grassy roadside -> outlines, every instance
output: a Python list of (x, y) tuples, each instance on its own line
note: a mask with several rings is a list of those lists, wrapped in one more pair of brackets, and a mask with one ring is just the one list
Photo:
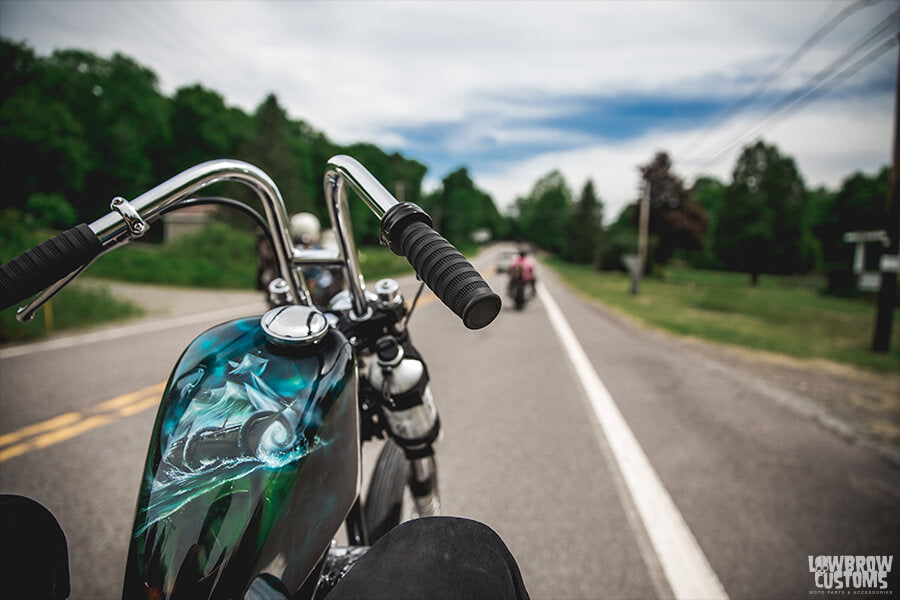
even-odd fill
[(642, 281), (640, 294), (636, 297), (629, 295), (629, 278), (625, 274), (600, 272), (588, 267), (566, 263), (554, 257), (541, 259), (579, 292), (647, 325), (711, 341), (808, 359), (824, 359), (879, 371), (900, 372), (900, 310), (895, 312), (892, 351), (886, 355), (869, 352), (875, 312), (874, 304), (863, 300), (822, 296), (817, 288), (794, 278), (762, 277), (758, 288), (750, 287), (744, 274), (701, 271), (683, 268), (669, 268), (665, 281), (649, 277)]
[[(130, 244), (100, 257), (86, 272), (93, 277), (138, 283), (153, 283), (163, 285), (223, 289), (254, 289), (257, 269), (256, 240), (253, 234), (233, 229), (221, 224), (213, 224), (166, 245)], [(24, 324), (15, 320), (15, 307), (0, 312), (0, 343), (39, 339), (59, 330), (76, 329), (140, 315), (142, 310), (134, 304), (116, 299), (104, 288), (80, 288), (75, 284), (63, 290), (52, 302), (52, 315), (48, 320), (44, 309), (38, 312), (33, 322)], [(374, 282), (381, 278), (411, 274), (412, 270), (405, 258), (394, 255), (388, 248), (377, 246), (359, 248), (360, 266), (368, 282)], [(30, 238), (20, 240), (16, 246), (4, 250), (2, 258), (6, 260), (25, 249), (53, 235), (52, 231), (38, 231)]]
[(398, 277), (413, 274), (413, 270), (406, 258), (394, 254), (390, 249), (380, 246), (367, 246), (358, 249), (360, 268), (367, 282), (375, 282), (379, 279), (387, 277)]
[(56, 331), (79, 329), (106, 322), (121, 320), (141, 315), (144, 311), (133, 303), (115, 298), (106, 288), (87, 288), (72, 284), (59, 293), (50, 303), (37, 312), (32, 322), (21, 323), (15, 319), (16, 310), (21, 303), (0, 312), (0, 343), (15, 342), (43, 338)]
[[(255, 289), (257, 263), (256, 240), (253, 234), (232, 229), (222, 224), (211, 224), (197, 232), (164, 245), (131, 244), (101, 257), (90, 269), (90, 276), (125, 281), (191, 287), (244, 289)], [(403, 275), (412, 271), (405, 259), (397, 256), (384, 247), (375, 246), (359, 248), (361, 269), (367, 280), (374, 281), (382, 277)]]

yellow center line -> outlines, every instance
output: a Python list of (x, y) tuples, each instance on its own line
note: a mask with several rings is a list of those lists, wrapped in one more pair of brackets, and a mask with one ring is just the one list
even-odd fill
[(158, 405), (165, 383), (158, 383), (135, 392), (127, 393), (91, 406), (83, 412), (70, 412), (7, 434), (0, 436), (0, 463), (28, 452), (60, 443), (102, 426), (109, 424), (121, 418), (134, 415)]
[[(124, 417), (133, 416), (158, 405), (160, 397), (165, 387), (165, 381), (100, 402), (80, 412), (68, 412), (39, 423), (24, 427), (16, 431), (0, 435), (0, 463), (31, 451), (43, 448), (63, 442)], [(418, 306), (425, 306), (437, 300), (436, 296), (428, 289), (418, 300)], [(491, 267), (481, 273), (486, 279), (495, 273), (495, 267)]]
[(134, 392), (124, 394), (115, 398), (93, 405), (95, 410), (104, 412), (118, 409), (124, 406), (129, 405), (152, 394), (161, 395), (164, 389), (166, 383), (162, 382), (144, 388)]
[(124, 417), (131, 416), (139, 413), (149, 408), (160, 405), (160, 398), (156, 395), (152, 395), (129, 405), (123, 407), (118, 410), (118, 414)]
[(17, 431), (8, 434), (0, 435), (0, 447), (9, 445), (22, 439), (48, 431), (69, 425), (82, 419), (83, 415), (78, 412), (69, 412), (40, 423), (25, 427)]

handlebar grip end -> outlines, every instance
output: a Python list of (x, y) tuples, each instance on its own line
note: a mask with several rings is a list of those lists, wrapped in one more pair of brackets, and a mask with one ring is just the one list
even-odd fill
[(82, 224), (63, 232), (18, 256), (0, 266), (0, 311), (33, 295), (78, 269), (91, 263), (103, 250), (103, 245), (87, 224)]
[(500, 297), (488, 288), (480, 288), (469, 299), (462, 311), (462, 319), (465, 326), (469, 329), (475, 330), (483, 328), (492, 322), (500, 312), (502, 302)]
[(406, 257), (419, 276), (442, 302), (462, 319), (465, 326), (470, 329), (479, 329), (491, 323), (499, 313), (501, 306), (501, 298), (492, 291), (488, 284), (472, 265), (455, 247), (432, 228), (430, 217), (413, 203), (403, 203), (394, 206), (383, 216), (381, 229), (382, 241), (397, 254)]

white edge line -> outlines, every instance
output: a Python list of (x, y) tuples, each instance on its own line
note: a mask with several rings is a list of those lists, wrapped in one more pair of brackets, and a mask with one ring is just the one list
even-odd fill
[(135, 335), (201, 323), (205, 321), (221, 319), (242, 314), (262, 314), (265, 310), (264, 304), (260, 303), (246, 305), (166, 319), (127, 325), (121, 327), (34, 343), (8, 347), (0, 350), (0, 359), (16, 357), (46, 351), (62, 349), (79, 345), (112, 340)]
[(568, 323), (545, 286), (538, 281), (537, 290), (551, 322), (566, 350), (586, 393), (636, 507), (675, 597), (680, 600), (727, 599), (727, 594), (700, 547), (605, 386), (598, 376)]

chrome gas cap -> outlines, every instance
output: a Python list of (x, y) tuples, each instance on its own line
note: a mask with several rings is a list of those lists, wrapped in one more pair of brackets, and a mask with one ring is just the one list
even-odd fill
[(293, 347), (299, 347), (314, 343), (323, 337), (328, 329), (328, 323), (323, 313), (313, 307), (298, 305), (288, 305), (274, 308), (265, 313), (261, 320), (261, 327), (268, 341), (278, 346)]

